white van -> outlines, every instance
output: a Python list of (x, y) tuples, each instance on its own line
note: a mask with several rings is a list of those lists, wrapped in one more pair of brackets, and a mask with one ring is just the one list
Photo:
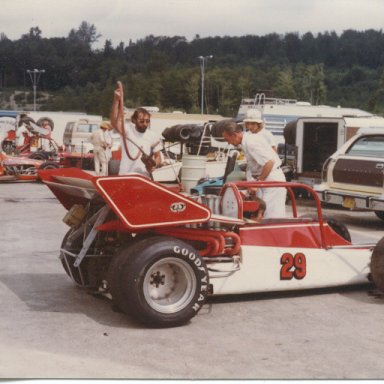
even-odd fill
[(91, 121), (87, 119), (80, 119), (77, 121), (71, 121), (67, 123), (65, 129), (63, 137), (63, 141), (64, 147), (66, 152), (87, 153), (93, 150), (93, 146), (90, 141), (91, 134), (99, 128), (100, 121)]
[[(64, 148), (66, 152), (88, 153), (93, 150), (93, 146), (90, 141), (91, 134), (99, 128), (101, 121), (97, 121), (85, 119), (79, 119), (81, 120), (68, 122), (65, 128), (63, 139)], [(110, 133), (113, 141), (113, 145), (112, 150), (118, 149), (120, 142), (120, 137), (119, 133), (114, 130)]]

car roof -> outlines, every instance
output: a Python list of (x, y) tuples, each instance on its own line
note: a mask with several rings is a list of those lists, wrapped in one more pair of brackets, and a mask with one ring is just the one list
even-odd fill
[(363, 127), (359, 129), (357, 133), (360, 134), (380, 134), (384, 135), (384, 126), (380, 126), (382, 127)]

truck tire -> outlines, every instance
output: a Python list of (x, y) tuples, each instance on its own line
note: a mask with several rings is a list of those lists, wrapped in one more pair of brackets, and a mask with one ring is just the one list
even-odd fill
[(187, 322), (198, 313), (205, 301), (208, 293), (208, 273), (204, 262), (196, 250), (190, 245), (178, 239), (161, 236), (153, 236), (142, 240), (122, 250), (120, 254), (111, 267), (110, 275), (116, 280), (110, 284), (112, 297), (115, 293), (116, 304), (124, 312), (133, 316), (139, 321), (147, 325), (157, 327), (170, 327), (179, 326)]
[(384, 211), (374, 211), (375, 215), (380, 219), (384, 221)]
[(372, 253), (370, 266), (371, 276), (374, 283), (379, 290), (384, 292), (384, 237), (375, 246)]

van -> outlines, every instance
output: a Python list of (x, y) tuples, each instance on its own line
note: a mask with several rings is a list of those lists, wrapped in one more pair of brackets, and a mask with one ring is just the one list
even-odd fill
[(289, 123), (285, 126), (284, 131), (285, 145), (279, 145), (278, 150), (279, 156), (282, 160), (284, 165), (290, 168), (292, 176), (289, 181), (298, 181), (312, 186), (321, 183), (321, 175), (324, 162), (338, 149), (348, 140), (355, 135), (358, 129), (365, 127), (384, 127), (384, 119), (381, 117), (373, 116), (368, 118), (360, 117), (327, 118), (325, 117), (303, 117)]
[(87, 153), (93, 150), (93, 146), (90, 141), (90, 138), (93, 132), (95, 132), (99, 127), (101, 121), (91, 121), (87, 119), (81, 119), (77, 121), (71, 121), (67, 123), (64, 131), (63, 140), (64, 147), (66, 152)]

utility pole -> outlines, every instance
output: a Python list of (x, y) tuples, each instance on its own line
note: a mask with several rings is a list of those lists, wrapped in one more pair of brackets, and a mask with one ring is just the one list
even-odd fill
[(200, 60), (201, 74), (201, 114), (205, 113), (204, 112), (204, 79), (206, 64), (208, 60), (213, 58), (213, 55), (208, 55), (210, 56), (199, 56), (198, 59)]
[(34, 111), (36, 111), (36, 93), (37, 85), (41, 76), (41, 74), (45, 73), (45, 70), (43, 69), (41, 70), (35, 69), (31, 70), (27, 70), (27, 72), (30, 76), (33, 88), (34, 104)]

